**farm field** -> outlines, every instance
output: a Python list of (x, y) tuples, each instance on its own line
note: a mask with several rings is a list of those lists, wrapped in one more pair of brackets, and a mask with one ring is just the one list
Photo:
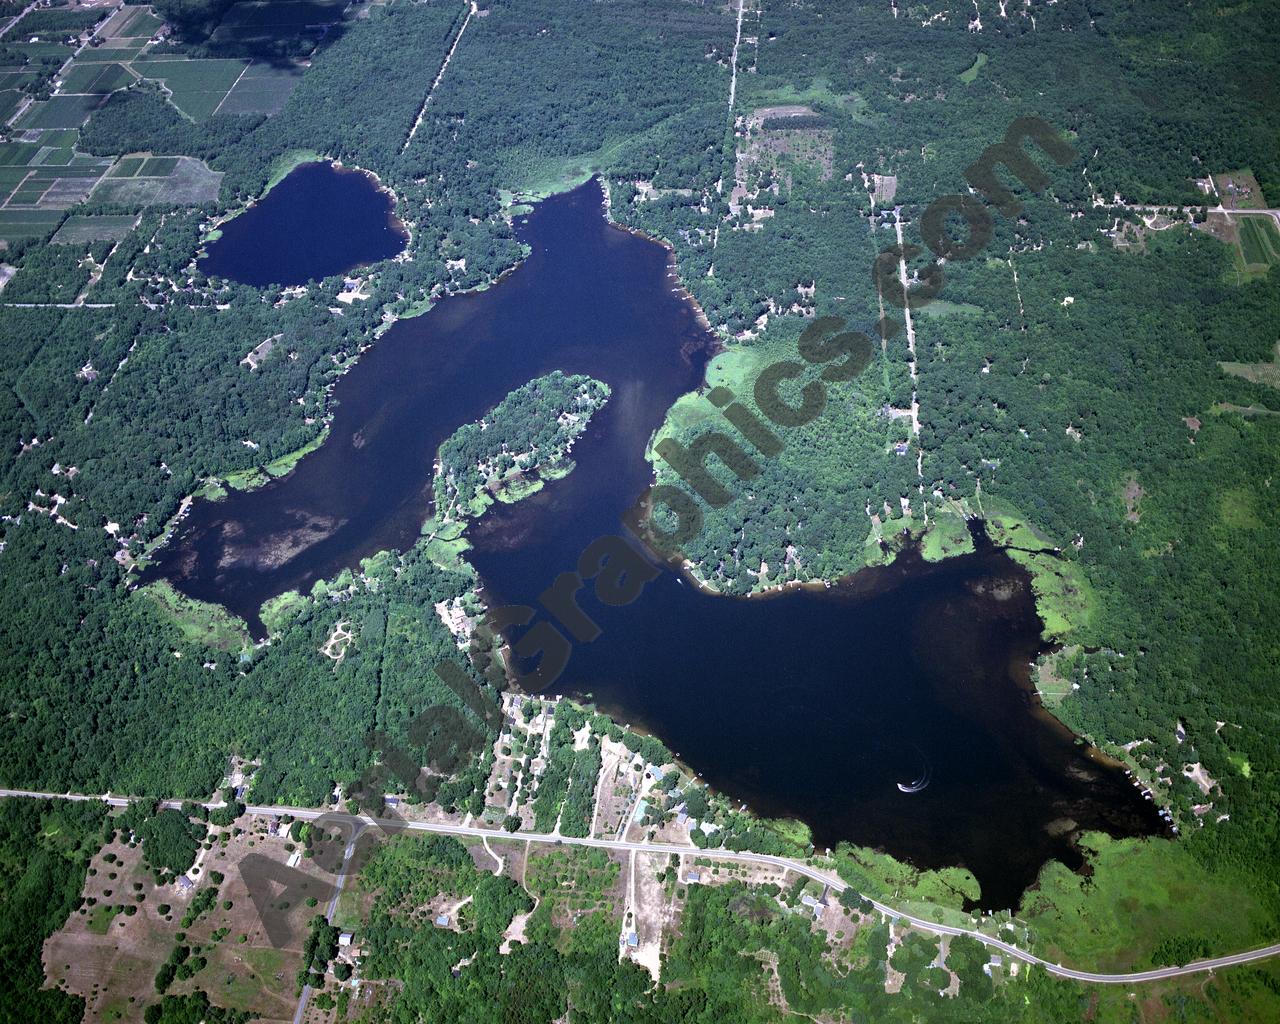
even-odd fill
[(106, 39), (127, 38), (144, 38), (152, 36), (163, 26), (162, 20), (154, 15), (149, 8), (142, 6), (125, 6), (118, 9), (98, 30), (98, 36)]
[(1240, 230), (1240, 239), (1241, 249), (1245, 264), (1251, 270), (1258, 267), (1267, 268), (1280, 262), (1280, 234), (1274, 221), (1269, 218), (1255, 216), (1241, 219)]
[(127, 85), (136, 80), (123, 65), (114, 62), (85, 64), (77, 61), (66, 75), (62, 78), (61, 93), (68, 94), (105, 94)]
[(167, 55), (159, 58), (138, 60), (133, 65), (135, 72), (145, 78), (160, 82), (174, 105), (193, 120), (204, 120), (217, 110), (231, 88), (244, 73), (248, 65), (246, 61), (227, 59), (205, 59), (171, 58)]
[(222, 114), (259, 114), (271, 115), (277, 113), (282, 109), (300, 80), (304, 69), (294, 64), (278, 65), (254, 61), (235, 83), (217, 111)]
[(62, 211), (33, 209), (19, 210), (5, 208), (0, 210), (0, 242), (14, 242), (28, 239), (48, 236), (60, 222), (63, 216)]
[(152, 158), (139, 165), (135, 174), (128, 177), (114, 175), (103, 179), (95, 192), (95, 197), (103, 202), (138, 205), (199, 205), (217, 200), (223, 173), (211, 171), (202, 161), (187, 157), (175, 158)]
[(135, 215), (72, 215), (65, 220), (53, 238), (53, 244), (86, 243), (97, 241), (118, 241), (123, 238), (136, 226), (139, 218)]
[(47, 100), (35, 102), (20, 118), (16, 127), (23, 129), (50, 129), (79, 128), (87, 121), (92, 111), (104, 101), (102, 95), (56, 95)]

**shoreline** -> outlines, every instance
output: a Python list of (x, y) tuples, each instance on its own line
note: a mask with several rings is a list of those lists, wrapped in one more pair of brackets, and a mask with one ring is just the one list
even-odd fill
[[(402, 253), (409, 249), (413, 238), (410, 224), (395, 213), (401, 202), (395, 190), (370, 169), (356, 166), (347, 167), (340, 159), (311, 150), (297, 150), (286, 154), (275, 162), (266, 185), (260, 193), (229, 208), (208, 221), (208, 230), (202, 235), (200, 248), (221, 236), (221, 227), (254, 208), (295, 171), (310, 164), (327, 164), (339, 173), (363, 175), (371, 181), (376, 192), (389, 198), (388, 220), (390, 225), (403, 239), (404, 245)], [(373, 264), (365, 263), (350, 267), (344, 274)], [(197, 267), (202, 254), (199, 249), (194, 262)]]

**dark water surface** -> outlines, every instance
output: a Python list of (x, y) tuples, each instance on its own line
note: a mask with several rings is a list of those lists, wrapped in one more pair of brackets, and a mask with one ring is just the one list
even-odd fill
[(392, 196), (380, 190), (374, 178), (363, 171), (340, 168), (325, 161), (297, 167), (249, 209), (221, 225), (221, 237), (207, 246), (207, 255), (198, 262), (199, 269), (206, 275), (223, 277), (256, 287), (304, 284), (394, 256), (405, 248), (406, 230), (394, 216)]
[[(1037, 705), (1027, 666), (1040, 650), (1040, 628), (1027, 575), (1002, 552), (990, 548), (979, 528), (977, 553), (929, 565), (908, 552), (891, 567), (868, 570), (837, 586), (748, 600), (711, 597), (666, 572), (627, 608), (605, 608), (584, 589), (581, 605), (604, 629), (597, 641), (577, 646), (556, 690), (593, 697), (602, 708), (659, 736), (716, 787), (767, 815), (800, 817), (811, 825), (818, 847), (850, 839), (930, 867), (963, 864), (979, 878), (986, 907), (1013, 906), (1048, 858), (1079, 865), (1072, 839), (1084, 828), (1131, 836), (1162, 831), (1159, 817), (1116, 767), (1095, 758)], [(553, 369), (590, 374), (611, 384), (613, 396), (575, 448), (575, 472), (514, 506), (496, 505), (470, 530), (489, 602), (530, 604), (596, 537), (612, 533), (652, 477), (644, 446), (675, 397), (700, 385), (714, 341), (679, 294), (664, 249), (605, 223), (597, 184), (546, 201), (515, 226), (533, 252), (521, 268), (484, 293), (448, 298), (423, 317), (397, 323), (338, 384), (330, 439), (286, 478), (215, 503), (199, 501), (154, 570), (194, 597), (222, 602), (261, 631), (257, 610), (264, 599), (334, 574), (377, 550), (410, 547), (429, 512), (432, 465), (438, 445), (459, 425), (476, 420), (514, 387)]]

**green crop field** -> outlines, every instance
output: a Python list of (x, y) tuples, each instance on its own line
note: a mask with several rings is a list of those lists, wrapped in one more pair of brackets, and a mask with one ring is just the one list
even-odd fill
[(153, 157), (146, 160), (136, 176), (141, 177), (166, 177), (173, 173), (178, 164), (178, 157)]
[(70, 164), (73, 158), (73, 151), (69, 148), (44, 148), (37, 161), (41, 167), (64, 167)]
[(131, 38), (148, 38), (162, 27), (163, 22), (146, 7), (123, 7), (99, 29), (99, 35), (108, 39)]
[(133, 76), (121, 65), (115, 62), (103, 64), (82, 64), (77, 61), (63, 78), (61, 92), (65, 94), (94, 93), (107, 93), (127, 85), (133, 81)]
[(32, 167), (32, 178), (36, 180), (51, 181), (55, 179), (92, 179), (101, 176), (105, 168), (103, 164), (71, 164), (67, 166), (60, 166), (48, 164), (41, 164)]
[(36, 205), (49, 187), (49, 182), (36, 182), (29, 180), (18, 188), (10, 198), (10, 205)]
[(126, 178), (135, 176), (145, 163), (147, 158), (131, 156), (120, 159), (110, 173), (111, 178)]
[(87, 47), (76, 55), (76, 64), (119, 62), (128, 62), (138, 57), (144, 48), (146, 41), (128, 40), (113, 40), (94, 47)]
[(61, 42), (41, 41), (34, 42), (25, 41), (9, 44), (10, 49), (24, 55), (28, 61), (39, 60), (46, 57), (63, 58), (71, 56), (73, 48)]
[(134, 66), (137, 72), (147, 78), (159, 81), (170, 91), (172, 103), (188, 116), (196, 120), (203, 120), (214, 112), (247, 66), (245, 61), (226, 59), (139, 60)]
[(1245, 263), (1250, 266), (1268, 266), (1280, 262), (1280, 235), (1274, 223), (1268, 218), (1254, 216), (1240, 219), (1240, 241)]
[(12, 30), (13, 38), (24, 39), (37, 35), (44, 37), (58, 39), (75, 34), (93, 26), (103, 19), (107, 12), (103, 7), (77, 10), (46, 9), (30, 11), (23, 16)]
[(6, 209), (0, 211), (0, 241), (13, 242), (38, 237), (46, 237), (51, 234), (63, 217), (62, 211), (40, 210), (16, 210)]
[(103, 102), (103, 97), (98, 95), (83, 96), (73, 95), (71, 96), (55, 96), (47, 100), (34, 103), (19, 120), (18, 127), (25, 129), (38, 128), (78, 128), (86, 122), (91, 112)]
[(283, 52), (291, 47), (295, 53), (298, 42), (304, 39), (313, 44), (318, 41), (327, 26), (341, 19), (346, 5), (344, 0), (247, 0), (231, 7), (210, 39), (210, 44), (223, 52)]
[(0, 166), (26, 166), (38, 152), (40, 148), (38, 145), (30, 143), (7, 142), (0, 144)]
[(292, 65), (280, 66), (259, 62), (254, 62), (232, 88), (223, 103), (219, 112), (229, 114), (260, 113), (269, 115), (277, 113), (284, 105), (301, 79), (302, 69)]

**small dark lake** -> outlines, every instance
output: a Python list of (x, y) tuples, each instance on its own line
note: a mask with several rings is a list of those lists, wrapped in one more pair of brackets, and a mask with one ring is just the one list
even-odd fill
[[(810, 824), (819, 848), (847, 839), (931, 867), (963, 864), (979, 878), (985, 907), (1013, 907), (1049, 858), (1080, 864), (1072, 840), (1083, 829), (1135, 836), (1163, 831), (1158, 815), (1116, 767), (1097, 758), (1041, 708), (1028, 681), (1028, 664), (1040, 650), (1040, 628), (1027, 575), (977, 529), (978, 552), (931, 565), (909, 552), (889, 567), (868, 570), (837, 586), (743, 601), (709, 596), (666, 572), (629, 607), (606, 608), (583, 590), (581, 605), (604, 629), (596, 642), (578, 645), (556, 690), (593, 697), (602, 709), (655, 733), (715, 787), (766, 815), (799, 817)], [(513, 388), (552, 369), (590, 374), (611, 384), (613, 396), (575, 448), (575, 472), (516, 505), (492, 507), (469, 533), (489, 603), (529, 604), (599, 536), (621, 532), (620, 519), (652, 479), (644, 445), (676, 397), (699, 386), (715, 341), (677, 290), (669, 257), (660, 246), (609, 225), (602, 215), (600, 187), (593, 183), (543, 202), (515, 227), (532, 252), (521, 268), (485, 292), (448, 298), (423, 317), (396, 323), (337, 385), (330, 438), (289, 476), (218, 502), (198, 502), (152, 570), (194, 597), (223, 603), (261, 632), (257, 611), (264, 600), (291, 588), (304, 589), (379, 550), (411, 546), (429, 510), (432, 465), (438, 445), (459, 426), (478, 419)], [(898, 786), (928, 779), (917, 793)]]
[(375, 178), (363, 171), (336, 167), (327, 161), (300, 165), (247, 210), (220, 225), (221, 237), (210, 243), (198, 266), (203, 273), (258, 287), (303, 284), (396, 256), (406, 244), (406, 231), (394, 215), (393, 197), (379, 189)]

